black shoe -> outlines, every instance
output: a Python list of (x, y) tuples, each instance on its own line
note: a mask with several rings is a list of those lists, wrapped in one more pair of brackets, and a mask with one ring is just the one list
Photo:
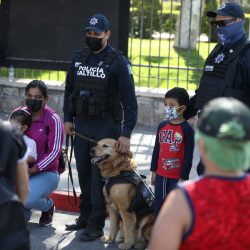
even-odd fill
[(39, 225), (42, 226), (47, 227), (52, 225), (53, 216), (55, 208), (54, 204), (47, 212), (42, 212), (41, 216), (39, 220)]
[(65, 230), (68, 231), (73, 231), (82, 229), (86, 227), (87, 225), (87, 221), (81, 218), (81, 216), (79, 216), (75, 221), (76, 222), (72, 224), (68, 224), (64, 225), (66, 226)]
[(92, 241), (103, 236), (104, 235), (103, 230), (99, 230), (95, 228), (91, 227), (86, 227), (83, 231), (80, 236), (80, 240), (85, 241)]

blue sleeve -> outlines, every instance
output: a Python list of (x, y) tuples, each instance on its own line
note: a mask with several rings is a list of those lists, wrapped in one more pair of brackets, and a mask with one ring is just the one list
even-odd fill
[(150, 171), (155, 172), (156, 172), (157, 168), (159, 153), (159, 137), (158, 128), (157, 131), (154, 147), (152, 155), (150, 170)]
[(73, 114), (69, 112), (68, 103), (69, 105), (69, 97), (72, 92), (73, 92), (74, 88), (73, 84), (74, 80), (74, 67), (77, 56), (77, 53), (76, 53), (73, 58), (67, 73), (65, 85), (64, 100), (63, 110), (64, 116), (64, 122), (73, 122)]
[(121, 99), (123, 107), (124, 113), (124, 119), (122, 132), (122, 136), (124, 136), (128, 138), (130, 138), (132, 131), (136, 125), (138, 108), (137, 107), (137, 102), (136, 98), (135, 91), (134, 81), (130, 64), (129, 62), (124, 56), (120, 55), (119, 58), (118, 79), (118, 84), (119, 90), (121, 94)]
[[(250, 47), (240, 58), (238, 61), (238, 66), (237, 64), (236, 72), (238, 72), (236, 75), (236, 80), (238, 77), (239, 74), (242, 82), (242, 86), (236, 86), (241, 89), (242, 89), (248, 93), (250, 99)], [(240, 84), (237, 81), (236, 85)]]
[(184, 159), (182, 168), (180, 178), (184, 180), (188, 180), (189, 179), (189, 175), (192, 165), (193, 156), (194, 146), (194, 132), (192, 128), (188, 123), (189, 122), (185, 122), (180, 126), (182, 126), (184, 137), (184, 142), (185, 146), (184, 151)]

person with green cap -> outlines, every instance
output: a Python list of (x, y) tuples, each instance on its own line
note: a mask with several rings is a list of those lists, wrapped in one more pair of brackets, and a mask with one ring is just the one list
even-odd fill
[[(156, 250), (179, 249), (185, 250), (190, 249), (250, 249), (250, 212), (249, 208), (250, 202), (250, 176), (243, 172), (249, 167), (250, 157), (250, 111), (246, 105), (239, 101), (231, 97), (221, 97), (208, 102), (201, 115), (196, 133), (196, 137), (199, 147), (202, 160), (205, 166), (205, 172), (203, 176), (196, 180), (186, 182), (178, 187), (169, 194), (155, 223), (149, 248), (149, 250), (158, 249)], [(158, 236), (164, 231), (164, 237)]]

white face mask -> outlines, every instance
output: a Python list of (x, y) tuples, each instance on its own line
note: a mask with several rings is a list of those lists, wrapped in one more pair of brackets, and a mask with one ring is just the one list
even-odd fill
[(171, 120), (175, 119), (179, 117), (179, 113), (178, 115), (177, 110), (179, 107), (178, 108), (167, 106), (166, 106), (164, 110), (163, 116), (164, 120)]

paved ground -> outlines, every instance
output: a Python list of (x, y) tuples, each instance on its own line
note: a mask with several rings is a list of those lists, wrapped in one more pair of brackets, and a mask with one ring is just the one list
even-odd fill
[[(64, 230), (66, 223), (72, 222), (79, 215), (75, 213), (69, 213), (62, 211), (57, 211), (54, 216), (53, 226), (46, 228), (39, 227), (37, 223), (40, 216), (40, 212), (36, 211), (33, 213), (31, 223), (30, 221), (29, 226), (31, 237), (31, 250), (58, 249), (84, 249), (89, 250), (114, 249), (118, 249), (116, 244), (109, 244), (111, 245), (104, 244), (99, 240), (92, 242), (82, 242), (77, 239), (80, 232), (68, 232)], [(136, 160), (138, 167), (138, 172), (145, 174), (148, 182), (150, 178), (150, 173), (149, 169), (153, 147), (155, 139), (155, 130), (151, 128), (142, 128), (136, 128), (132, 136), (131, 143), (131, 149), (134, 153), (134, 159)], [(58, 190), (67, 190), (67, 184), (68, 176), (65, 172), (61, 177), (61, 178)], [(192, 178), (196, 176), (196, 166), (199, 160), (196, 147), (195, 149), (193, 167), (190, 176)], [(75, 186), (76, 190), (80, 191), (75, 168), (75, 163), (73, 160), (72, 164)], [(105, 229), (106, 235), (109, 230), (109, 219), (106, 223)]]
[[(40, 227), (37, 223), (39, 219), (41, 212), (35, 211), (34, 210), (31, 221), (28, 224), (28, 226), (30, 231), (31, 247), (32, 250), (44, 250), (49, 249), (54, 250), (58, 249), (73, 250), (100, 250), (107, 249), (111, 250), (118, 249), (116, 244), (110, 244), (110, 245), (102, 243), (100, 239), (92, 242), (83, 242), (78, 239), (80, 232), (75, 231), (71, 232), (65, 231), (65, 224), (75, 220), (74, 219), (77, 217), (77, 214), (64, 212), (65, 211), (57, 211), (54, 216), (53, 226), (49, 227), (45, 228), (46, 227)], [(105, 227), (105, 233), (108, 234), (109, 226), (109, 220), (107, 220)]]
[[(53, 225), (51, 227), (45, 228), (38, 226), (38, 223), (41, 212), (37, 211), (33, 211), (31, 220), (28, 224), (30, 232), (31, 246), (31, 250), (43, 250), (50, 249), (48, 250), (66, 249), (64, 250), (72, 249), (76, 250), (81, 249), (91, 250), (114, 249), (118, 249), (117, 244), (110, 244), (110, 245), (102, 243), (100, 239), (93, 242), (83, 242), (78, 239), (80, 232), (69, 232), (65, 231), (65, 224), (73, 222), (78, 215), (77, 213), (71, 213), (63, 211), (56, 211), (54, 215)], [(134, 154), (134, 159), (137, 163), (138, 168), (138, 172), (146, 175), (148, 183), (150, 179), (150, 172), (149, 170), (152, 152), (155, 140), (155, 136), (156, 130), (152, 128), (140, 127), (136, 127), (132, 135), (131, 142), (131, 149)], [(58, 188), (59, 191), (68, 191), (68, 177), (67, 170), (61, 177), (61, 179)], [(190, 174), (190, 178), (194, 178), (196, 175), (196, 167), (199, 160), (197, 149), (195, 147), (193, 166)], [(75, 162), (73, 159), (72, 168), (74, 178), (74, 182), (76, 191), (80, 192), (77, 175), (75, 167)], [(107, 235), (109, 231), (109, 221), (108, 218), (103, 232)], [(7, 121), (8, 117), (0, 114), (0, 118)], [(69, 188), (70, 192), (73, 189)]]

